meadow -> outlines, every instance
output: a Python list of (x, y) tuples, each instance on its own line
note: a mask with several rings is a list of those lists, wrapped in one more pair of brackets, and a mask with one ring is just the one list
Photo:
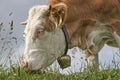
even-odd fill
[[(12, 21), (10, 21), (9, 26), (6, 28), (2, 22), (0, 24), (0, 80), (120, 80), (120, 70), (117, 63), (113, 63), (116, 64), (116, 67), (113, 68), (110, 66), (109, 65), (107, 69), (104, 69), (104, 65), (102, 70), (98, 70), (92, 71), (87, 70), (83, 72), (68, 73), (70, 74), (68, 75), (62, 74), (58, 71), (54, 71), (56, 72), (49, 70), (47, 70), (46, 73), (42, 74), (33, 74), (27, 73), (24, 71), (19, 67), (20, 65), (20, 61), (21, 57), (20, 59), (15, 58), (13, 53), (16, 51), (15, 46), (18, 46), (18, 43), (17, 43), (19, 39), (14, 33), (14, 22)], [(18, 64), (13, 64), (15, 63), (11, 60), (13, 57), (14, 59), (17, 63)]]
[(68, 75), (64, 75), (59, 73), (60, 72), (56, 73), (52, 72), (49, 71), (43, 74), (29, 74), (22, 70), (19, 69), (21, 68), (16, 69), (12, 67), (7, 71), (1, 68), (0, 69), (0, 80), (120, 80), (120, 69), (111, 69), (99, 71), (94, 71), (92, 72), (88, 71), (86, 72), (72, 73)]

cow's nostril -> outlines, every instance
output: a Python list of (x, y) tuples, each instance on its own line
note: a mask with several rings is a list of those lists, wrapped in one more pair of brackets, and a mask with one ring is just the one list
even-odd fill
[(28, 65), (28, 62), (24, 62), (24, 60), (21, 65), (21, 69), (22, 69), (29, 74), (44, 74), (45, 73), (44, 69), (42, 70), (43, 69), (33, 70), (30, 68), (32, 67)]
[(30, 71), (30, 66), (28, 66), (28, 62), (22, 62), (21, 68), (26, 71), (28, 71), (26, 72)]

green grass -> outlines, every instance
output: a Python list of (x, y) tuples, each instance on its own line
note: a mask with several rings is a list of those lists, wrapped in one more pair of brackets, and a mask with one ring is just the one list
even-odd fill
[(51, 72), (49, 71), (45, 73), (40, 75), (41, 74), (29, 74), (24, 71), (19, 69), (11, 68), (11, 69), (7, 71), (5, 70), (1, 67), (0, 70), (0, 80), (120, 80), (120, 69), (111, 69), (99, 71), (88, 72), (90, 71), (85, 72), (73, 73), (69, 75), (65, 75), (58, 73)]

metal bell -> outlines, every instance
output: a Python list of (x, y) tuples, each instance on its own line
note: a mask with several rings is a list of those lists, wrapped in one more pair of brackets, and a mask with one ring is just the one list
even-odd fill
[(58, 58), (57, 60), (61, 68), (63, 69), (68, 67), (71, 66), (71, 57), (68, 55), (63, 55), (59, 57)]

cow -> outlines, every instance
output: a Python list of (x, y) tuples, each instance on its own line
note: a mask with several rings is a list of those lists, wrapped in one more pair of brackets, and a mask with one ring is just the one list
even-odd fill
[[(48, 66), (54, 62), (59, 56), (63, 55), (66, 45), (65, 36), (61, 28), (64, 23), (65, 25), (67, 33), (68, 31), (69, 40), (70, 38), (70, 43), (68, 44), (68, 48), (78, 47), (84, 50), (86, 50), (86, 54), (88, 63), (88, 65), (92, 66), (97, 65), (98, 67), (98, 53), (104, 45), (105, 44), (107, 44), (111, 46), (120, 47), (120, 31), (119, 33), (120, 27), (120, 18), (119, 14), (117, 14), (114, 16), (113, 17), (114, 20), (109, 20), (110, 16), (109, 18), (105, 20), (94, 17), (83, 18), (79, 20), (76, 18), (80, 16), (74, 15), (78, 16), (74, 18), (76, 19), (70, 19), (73, 18), (71, 15), (69, 19), (67, 14), (69, 9), (67, 5), (63, 3), (59, 3), (57, 4), (52, 5), (36, 6), (30, 9), (28, 18), (25, 22), (21, 23), (26, 25), (26, 27), (24, 33), (26, 44), (25, 42), (26, 46), (25, 48), (24, 55), (23, 63), (22, 65), (24, 69), (29, 70), (43, 70)], [(117, 7), (117, 9), (115, 11), (119, 12), (119, 7)], [(103, 15), (100, 15), (105, 19)]]

